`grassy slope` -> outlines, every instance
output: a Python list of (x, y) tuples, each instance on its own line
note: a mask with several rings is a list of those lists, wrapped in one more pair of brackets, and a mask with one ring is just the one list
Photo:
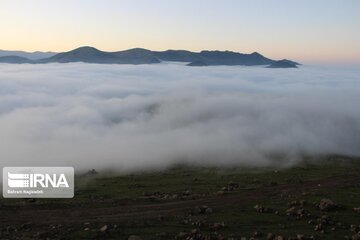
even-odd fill
[[(360, 224), (360, 214), (354, 211), (353, 207), (360, 207), (360, 191), (359, 182), (353, 180), (360, 173), (360, 160), (337, 157), (325, 160), (318, 164), (303, 164), (299, 166), (286, 169), (256, 168), (251, 169), (237, 168), (225, 169), (221, 168), (193, 168), (178, 166), (163, 172), (140, 173), (129, 175), (114, 176), (76, 177), (76, 198), (68, 200), (55, 199), (57, 200), (42, 199), (32, 202), (21, 199), (1, 199), (1, 211), (20, 208), (35, 209), (75, 209), (81, 213), (95, 209), (108, 208), (113, 206), (127, 208), (134, 206), (147, 206), (150, 210), (152, 205), (171, 203), (186, 204), (186, 210), (182, 210), (161, 214), (154, 216), (134, 217), (130, 216), (126, 221), (117, 218), (89, 219), (89, 230), (84, 230), (85, 219), (68, 225), (61, 220), (63, 227), (59, 227), (58, 233), (49, 233), (50, 237), (68, 239), (76, 238), (125, 239), (132, 234), (140, 235), (144, 239), (160, 239), (159, 233), (167, 236), (163, 239), (172, 239), (181, 232), (188, 232), (195, 228), (204, 233), (214, 235), (215, 231), (212, 227), (214, 223), (225, 223), (225, 227), (216, 231), (218, 235), (238, 237), (242, 236), (251, 237), (255, 230), (264, 234), (258, 239), (265, 239), (264, 235), (270, 232), (287, 236), (295, 236), (300, 233), (308, 236), (313, 235), (321, 239), (343, 239), (354, 234), (350, 229), (351, 224)], [(49, 226), (32, 222), (32, 229), (25, 232), (18, 229), (16, 233), (9, 233), (4, 230), (7, 226), (2, 226), (2, 235), (10, 238), (17, 236), (39, 236), (35, 234), (49, 232)], [(296, 218), (296, 216), (288, 216), (284, 213), (289, 207), (289, 203), (295, 200), (306, 200), (304, 207), (313, 217)], [(340, 222), (345, 226), (329, 225), (324, 226), (324, 233), (314, 231), (314, 225), (308, 224), (309, 219), (315, 221), (325, 215), (329, 216), (334, 222)], [(314, 203), (318, 202), (323, 198), (329, 198), (341, 206), (337, 210), (329, 212), (322, 212), (315, 207)], [(198, 199), (214, 199), (205, 203), (212, 208), (213, 212), (208, 214), (199, 214), (192, 212), (194, 208), (203, 202), (192, 202), (191, 198)], [(220, 196), (218, 192), (230, 182), (238, 183), (239, 187), (232, 191)], [(257, 204), (272, 209), (272, 213), (258, 213), (253, 207)], [(108, 224), (108, 230), (103, 233), (99, 232), (99, 227)], [(154, 195), (153, 192), (159, 192), (159, 197), (152, 199), (143, 195)], [(177, 194), (177, 198), (161, 199), (166, 193), (170, 196)], [(337, 184), (337, 180), (348, 179), (348, 182)], [(182, 197), (185, 191), (190, 191), (190, 195)], [(17, 224), (12, 224), (14, 228), (18, 228)], [(333, 183), (327, 186), (327, 181)], [(203, 221), (203, 226), (197, 226)], [(171, 206), (165, 209), (171, 210)], [(330, 230), (335, 227), (336, 231)], [(278, 211), (278, 215), (273, 212)]]

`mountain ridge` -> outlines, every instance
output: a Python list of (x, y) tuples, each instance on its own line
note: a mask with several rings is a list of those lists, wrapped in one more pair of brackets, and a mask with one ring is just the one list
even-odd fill
[[(0, 62), (15, 63), (31, 63), (35, 64), (50, 63), (62, 63), (79, 62), (105, 64), (154, 64), (166, 61), (184, 62), (189, 63), (188, 66), (209, 66), (226, 65), (230, 66), (241, 65), (245, 66), (268, 65), (273, 64), (278, 61), (266, 57), (257, 52), (247, 54), (231, 51), (205, 50), (198, 52), (194, 52), (186, 50), (177, 50), (153, 51), (142, 48), (136, 48), (120, 51), (110, 52), (102, 51), (96, 48), (89, 46), (83, 46), (70, 51), (58, 53), (48, 57), (34, 60), (20, 56), (13, 55), (9, 56), (0, 56)], [(297, 65), (299, 64), (290, 60), (286, 60), (290, 63)], [(22, 57), (17, 59), (16, 57)]]
[(50, 57), (58, 53), (49, 51), (45, 52), (39, 51), (30, 52), (18, 50), (4, 50), (0, 49), (0, 57), (9, 56), (14, 56), (26, 58), (30, 60), (38, 60), (44, 58)]

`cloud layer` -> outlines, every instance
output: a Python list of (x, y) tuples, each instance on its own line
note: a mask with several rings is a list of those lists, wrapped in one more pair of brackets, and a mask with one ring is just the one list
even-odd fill
[[(0, 65), (0, 157), (2, 166), (73, 166), (77, 169), (102, 168), (112, 168), (121, 171), (163, 168), (175, 163), (190, 163), (202, 165), (238, 165), (265, 166), (275, 164), (287, 165), (296, 163), (302, 154), (333, 154), (360, 155), (360, 68), (335, 68), (303, 66), (299, 69), (268, 69), (260, 67), (215, 67), (193, 68), (175, 64), (133, 66), (125, 65), (104, 65), (74, 63), (70, 64), (28, 65)], [(272, 157), (282, 155), (281, 161)]]

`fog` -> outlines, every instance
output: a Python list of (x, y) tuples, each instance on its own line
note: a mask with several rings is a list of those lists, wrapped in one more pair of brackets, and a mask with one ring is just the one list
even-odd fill
[(347, 67), (303, 66), (298, 69), (268, 69), (261, 67), (188, 67), (178, 64), (138, 65), (105, 65), (72, 63), (70, 64), (18, 65), (0, 64), (0, 160), (2, 166), (74, 166), (77, 170), (92, 169), (111, 169), (125, 171), (166, 168), (176, 163), (194, 164), (202, 166), (264, 166), (275, 165), (289, 166), (301, 161), (302, 155), (340, 154), (360, 156), (360, 67)]

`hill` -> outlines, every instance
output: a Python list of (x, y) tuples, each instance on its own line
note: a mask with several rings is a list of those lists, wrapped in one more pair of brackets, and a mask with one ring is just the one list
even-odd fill
[(298, 63), (288, 60), (284, 59), (284, 60), (277, 61), (268, 66), (267, 68), (297, 68)]
[(24, 57), (14, 56), (2, 56), (4, 57), (0, 57), (0, 63), (7, 63), (18, 64), (29, 63), (33, 63), (34, 61)]
[(31, 60), (37, 60), (50, 57), (56, 54), (55, 52), (42, 52), (38, 51), (34, 52), (16, 51), (2, 50), (0, 50), (0, 57), (9, 56), (16, 56), (30, 59)]
[(60, 63), (77, 62), (95, 63), (110, 64), (144, 64), (159, 63), (159, 61), (149, 53), (151, 51), (140, 49), (132, 49), (124, 51), (114, 52), (104, 52), (92, 47), (81, 47), (74, 50), (67, 52), (57, 54), (49, 58), (39, 60), (39, 63), (47, 63), (56, 62)]

